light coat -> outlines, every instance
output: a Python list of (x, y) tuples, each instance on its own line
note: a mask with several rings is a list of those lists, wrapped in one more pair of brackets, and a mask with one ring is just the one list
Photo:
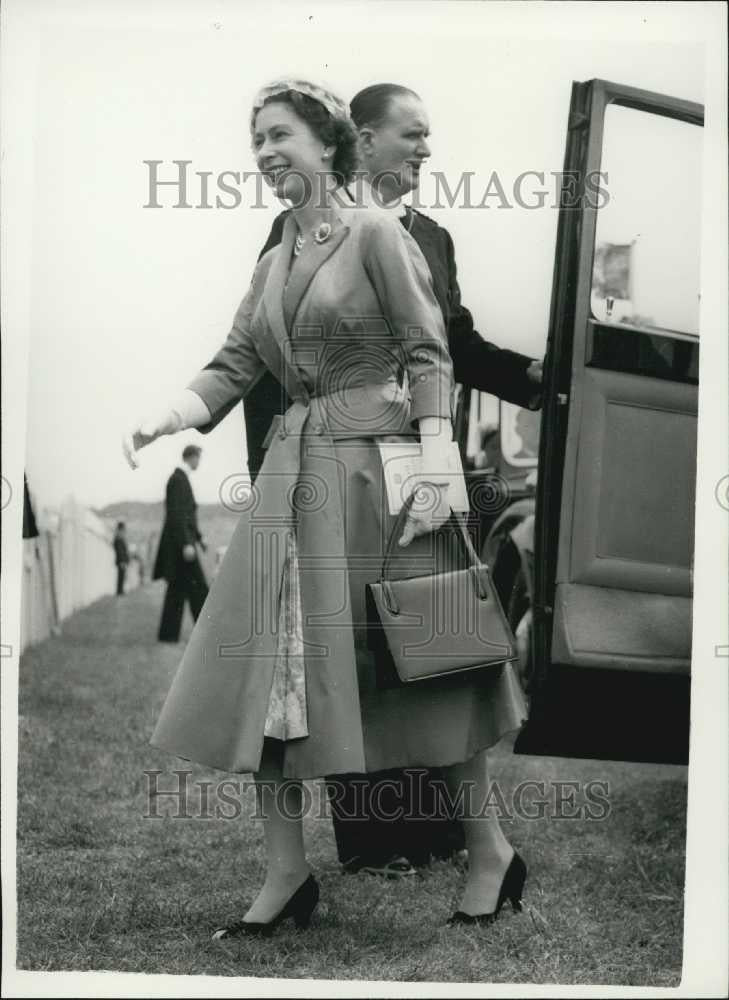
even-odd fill
[[(392, 767), (440, 765), (465, 760), (521, 723), (523, 702), (510, 670), (379, 691), (366, 635), (364, 586), (379, 576), (384, 549), (394, 519), (389, 516), (377, 440), (412, 437), (422, 417), (450, 417), (452, 374), (442, 317), (426, 263), (414, 240), (385, 212), (345, 208), (341, 226), (322, 244), (310, 243), (290, 269), (297, 224), (288, 218), (280, 246), (262, 257), (225, 345), (189, 386), (207, 403), (213, 428), (268, 370), (274, 373), (293, 403), (272, 429), (265, 461), (192, 635), (151, 741), (182, 757), (234, 772), (256, 771), (260, 763), (276, 648), (280, 585), (288, 533), (295, 532), (300, 562), (309, 736), (285, 742), (284, 776), (303, 778)], [(401, 572), (420, 572), (433, 554), (432, 536), (413, 543), (400, 557)]]

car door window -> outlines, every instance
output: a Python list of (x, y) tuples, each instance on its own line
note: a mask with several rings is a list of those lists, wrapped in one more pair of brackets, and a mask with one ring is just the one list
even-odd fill
[(603, 194), (597, 217), (593, 264), (591, 311), (595, 321), (698, 335), (700, 287), (701, 157), (703, 130), (691, 123), (611, 102), (605, 110), (601, 171)]
[(499, 458), (499, 403), (498, 398), (486, 392), (471, 391), (465, 454), (467, 468), (473, 469), (487, 469), (497, 467)]
[(541, 414), (502, 400), (500, 412), (501, 418), (501, 450), (506, 462), (515, 467), (524, 466), (532, 467), (536, 464), (538, 457)]

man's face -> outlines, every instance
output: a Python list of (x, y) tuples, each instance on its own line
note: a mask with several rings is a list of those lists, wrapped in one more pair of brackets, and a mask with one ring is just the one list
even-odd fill
[(420, 182), (420, 170), (423, 163), (431, 154), (427, 139), (430, 133), (430, 125), (424, 105), (418, 98), (410, 95), (402, 95), (391, 99), (388, 114), (382, 125), (377, 128), (363, 128), (360, 134), (360, 143), (364, 164), (371, 179), (385, 202), (393, 201), (418, 187)]
[(192, 454), (187, 460), (191, 470), (195, 471), (198, 467), (200, 462), (200, 454)]

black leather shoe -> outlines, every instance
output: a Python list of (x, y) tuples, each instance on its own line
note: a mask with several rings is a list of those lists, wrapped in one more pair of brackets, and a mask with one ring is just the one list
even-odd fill
[(448, 920), (448, 925), (465, 924), (487, 925), (494, 922), (507, 899), (511, 902), (513, 911), (519, 913), (522, 909), (522, 892), (526, 880), (527, 868), (521, 856), (515, 851), (503, 879), (495, 910), (489, 913), (472, 915), (460, 910), (455, 912)]
[(293, 918), (295, 924), (298, 929), (305, 929), (309, 924), (314, 910), (319, 900), (319, 886), (314, 876), (310, 874), (304, 882), (289, 899), (284, 906), (272, 920), (267, 922), (248, 922), (241, 920), (227, 926), (217, 929), (212, 936), (212, 940), (216, 941), (248, 935), (270, 936), (276, 927), (289, 917)]

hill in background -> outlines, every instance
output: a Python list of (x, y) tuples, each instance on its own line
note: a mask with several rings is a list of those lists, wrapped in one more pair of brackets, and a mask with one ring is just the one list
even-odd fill
[[(164, 502), (120, 501), (95, 510), (96, 514), (114, 527), (117, 521), (122, 520), (126, 523), (128, 542), (135, 544), (142, 553), (151, 571), (164, 518)], [(198, 525), (208, 548), (203, 560), (208, 576), (212, 575), (215, 565), (215, 551), (222, 546), (227, 546), (237, 523), (239, 515), (218, 504), (199, 504), (198, 509)]]

